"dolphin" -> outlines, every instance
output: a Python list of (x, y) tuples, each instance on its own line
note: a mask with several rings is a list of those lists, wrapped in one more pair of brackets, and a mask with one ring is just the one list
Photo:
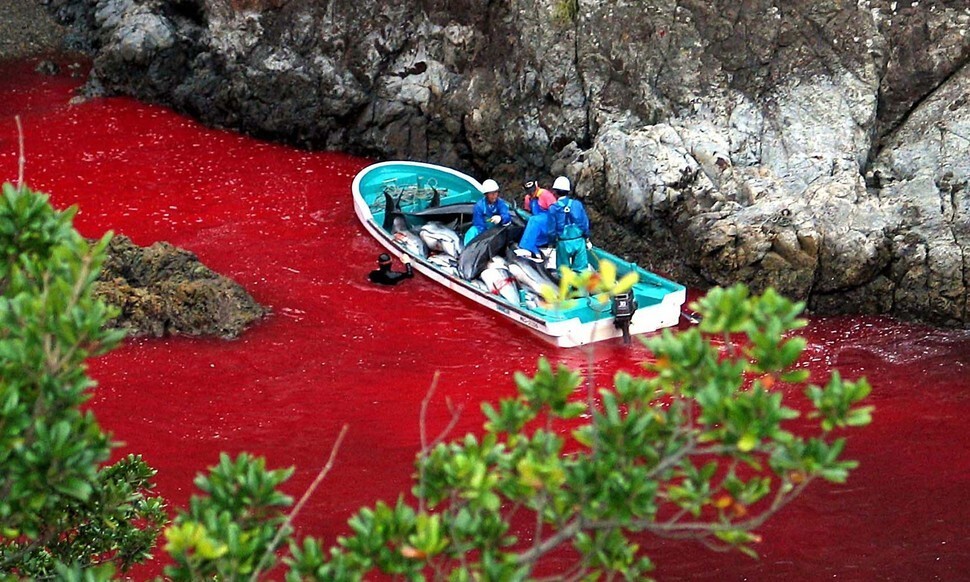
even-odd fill
[(487, 264), (487, 268), (507, 268), (508, 264), (504, 257), (500, 256), (494, 256), (489, 260)]
[[(461, 234), (471, 226), (473, 210), (476, 203), (472, 202), (465, 202), (442, 205), (435, 205), (432, 199), (432, 205), (420, 211), (403, 213), (409, 217), (414, 217), (424, 220), (431, 220), (443, 223), (449, 228)], [(526, 221), (516, 212), (510, 212), (511, 225), (525, 227)]]
[(400, 217), (407, 224), (403, 214), (399, 209), (397, 203), (388, 191), (384, 190), (383, 194), (385, 199), (385, 208), (382, 226), (385, 231), (389, 232), (393, 232), (395, 218)]
[(486, 285), (490, 293), (498, 295), (508, 302), (513, 305), (519, 305), (519, 291), (515, 279), (507, 268), (497, 263), (489, 263), (491, 265), (484, 269), (480, 275), (481, 279)]
[(458, 278), (460, 277), (457, 267), (457, 259), (446, 254), (440, 253), (428, 257), (427, 261), (434, 266), (440, 271), (450, 276)]
[(529, 289), (523, 289), (522, 292), (523, 298), (521, 304), (523, 306), (533, 310), (544, 309), (546, 306), (543, 299)]
[(431, 221), (427, 223), (420, 228), (418, 233), (420, 237), (431, 250), (442, 252), (452, 257), (457, 258), (462, 250), (462, 244), (461, 240), (455, 232), (438, 222)]
[(461, 216), (466, 217), (470, 220), (475, 203), (468, 202), (434, 206), (430, 206), (420, 211), (407, 213), (407, 215), (425, 218), (434, 218), (437, 220), (442, 220), (446, 217), (450, 217)]
[(406, 222), (402, 216), (398, 216), (393, 219), (391, 231), (394, 241), (413, 255), (424, 258), (428, 256), (428, 250), (423, 240), (408, 227)]
[(458, 269), (461, 276), (467, 280), (472, 280), (479, 276), (486, 267), (489, 260), (493, 257), (503, 255), (510, 242), (519, 241), (525, 226), (517, 226), (513, 223), (509, 225), (490, 228), (479, 234), (468, 243), (465, 248), (458, 256)]
[(506, 251), (505, 256), (509, 271), (515, 277), (518, 282), (531, 291), (540, 295), (542, 287), (547, 286), (557, 287), (557, 285), (548, 274), (544, 266), (528, 258), (517, 255), (511, 248)]
[(441, 222), (453, 230), (462, 232), (471, 226), (474, 203), (457, 203), (441, 206), (430, 206), (420, 211), (407, 213), (408, 217), (414, 217), (424, 220)]
[(412, 254), (422, 258), (428, 256), (428, 250), (423, 240), (416, 234), (411, 229), (403, 213), (399, 210), (395, 201), (391, 195), (385, 191), (384, 194), (386, 207), (382, 226), (384, 230), (392, 234), (394, 241)]

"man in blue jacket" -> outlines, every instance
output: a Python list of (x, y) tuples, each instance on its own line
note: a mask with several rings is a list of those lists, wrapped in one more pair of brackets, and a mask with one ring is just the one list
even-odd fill
[(553, 191), (559, 200), (549, 209), (555, 221), (555, 230), (557, 238), (556, 257), (557, 269), (567, 266), (576, 271), (588, 268), (588, 259), (587, 250), (591, 245), (588, 240), (590, 233), (590, 225), (583, 203), (570, 197), (571, 185), (568, 178), (561, 176), (554, 181)]
[(500, 225), (504, 226), (511, 223), (511, 218), (509, 208), (506, 202), (499, 197), (499, 187), (495, 180), (487, 179), (482, 184), (483, 198), (477, 202), (473, 208), (472, 217), (472, 227), (465, 233), (464, 243), (468, 244), (475, 236), (491, 227)]

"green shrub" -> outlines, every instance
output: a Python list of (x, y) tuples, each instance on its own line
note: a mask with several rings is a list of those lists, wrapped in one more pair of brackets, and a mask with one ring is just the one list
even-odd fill
[[(569, 571), (574, 579), (606, 573), (639, 580), (654, 567), (637, 543), (644, 535), (696, 539), (710, 548), (756, 554), (757, 529), (817, 479), (843, 483), (856, 462), (840, 458), (845, 442), (838, 429), (868, 424), (872, 407), (857, 405), (871, 390), (865, 380), (847, 382), (835, 372), (823, 388), (809, 383), (809, 372), (798, 364), (806, 342), (791, 333), (806, 324), (799, 316), (804, 307), (769, 291), (755, 298), (741, 285), (712, 291), (692, 307), (703, 317), (700, 325), (676, 334), (668, 330), (646, 341), (654, 356), (644, 375), (616, 374), (612, 388), (586, 393), (580, 374), (542, 359), (534, 376), (516, 373), (517, 397), (482, 406), (486, 420), (482, 433), (428, 447), (417, 457), (413, 504), (404, 500), (362, 509), (349, 520), (350, 533), (330, 547), (310, 537), (297, 543), (286, 524), (280, 534), (289, 541), (288, 580), (362, 580), (377, 571), (410, 579), (471, 580), (524, 580), (558, 548), (569, 544), (579, 558)], [(168, 570), (174, 580), (189, 580), (214, 571), (227, 576), (240, 559), (218, 549), (228, 547), (226, 534), (210, 535), (240, 512), (228, 495), (193, 498), (192, 515), (205, 508), (205, 521), (183, 514), (167, 535), (179, 565), (192, 558), (173, 540), (196, 534), (195, 558), (212, 562), (193, 570)], [(801, 436), (788, 426), (802, 413), (783, 404), (783, 393), (801, 390), (816, 428)], [(217, 473), (234, 466), (237, 484), (264, 470), (245, 457), (233, 464), (224, 459)], [(267, 503), (252, 495), (253, 505), (246, 513), (262, 512), (270, 523), (282, 523), (282, 502), (266, 515)], [(524, 539), (512, 535), (511, 519), (534, 525)], [(197, 482), (210, 491), (214, 476)], [(267, 531), (254, 536), (266, 540)]]
[[(760, 526), (818, 479), (843, 483), (857, 463), (841, 458), (845, 429), (869, 424), (872, 407), (858, 404), (871, 390), (866, 380), (846, 381), (835, 371), (823, 387), (812, 384), (799, 361), (806, 342), (792, 333), (804, 326), (803, 307), (770, 291), (756, 297), (741, 285), (712, 291), (692, 306), (702, 317), (701, 324), (678, 334), (667, 330), (646, 341), (653, 355), (644, 374), (617, 373), (612, 387), (595, 390), (574, 371), (540, 360), (535, 375), (516, 373), (517, 396), (481, 406), (486, 419), (482, 432), (449, 442), (441, 437), (423, 448), (417, 459), (413, 499), (361, 509), (349, 521), (350, 533), (329, 547), (314, 538), (295, 540), (290, 523), (313, 486), (288, 516), (290, 498), (277, 491), (292, 471), (266, 469), (264, 460), (243, 454), (233, 460), (223, 454), (219, 464), (195, 480), (203, 495), (194, 497), (165, 533), (173, 563), (165, 572), (174, 580), (255, 578), (275, 565), (282, 542), (287, 580), (360, 580), (377, 571), (410, 579), (471, 580), (518, 580), (528, 578), (556, 549), (569, 545), (578, 557), (568, 573), (576, 579), (607, 573), (638, 580), (654, 566), (637, 544), (643, 535), (695, 539), (714, 549), (734, 549), (754, 556)], [(114, 348), (123, 336), (103, 326), (112, 313), (91, 294), (110, 234), (90, 244), (72, 228), (73, 209), (56, 212), (42, 195), (5, 184), (0, 202), (0, 540), (0, 577), (103, 580), (147, 558), (165, 518), (161, 500), (150, 495), (154, 471), (135, 455), (105, 467), (112, 445), (91, 414), (80, 410), (95, 383), (86, 375), (85, 360)], [(783, 394), (801, 390), (813, 429), (800, 419), (801, 435), (791, 425), (802, 413), (783, 404)], [(512, 534), (512, 519), (533, 525), (524, 539)], [(622, 288), (608, 276), (607, 287)]]
[(80, 568), (110, 560), (122, 569), (146, 559), (165, 520), (161, 501), (148, 495), (154, 471), (138, 457), (132, 455), (110, 466), (103, 466), (113, 445), (91, 413), (80, 410), (95, 383), (86, 375), (85, 359), (107, 352), (122, 339), (122, 333), (103, 329), (110, 310), (91, 294), (110, 234), (91, 244), (75, 231), (71, 222), (76, 210), (55, 211), (44, 195), (4, 183), (0, 207), (0, 436), (0, 574), (36, 578), (68, 575), (70, 565)]

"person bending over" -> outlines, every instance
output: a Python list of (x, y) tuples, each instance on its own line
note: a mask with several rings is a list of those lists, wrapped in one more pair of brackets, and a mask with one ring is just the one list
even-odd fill
[(554, 217), (548, 211), (557, 200), (555, 195), (548, 190), (539, 187), (536, 181), (528, 181), (526, 185), (525, 206), (531, 213), (522, 236), (519, 242), (520, 254), (528, 254), (532, 259), (543, 260), (539, 248), (555, 243), (556, 233)]

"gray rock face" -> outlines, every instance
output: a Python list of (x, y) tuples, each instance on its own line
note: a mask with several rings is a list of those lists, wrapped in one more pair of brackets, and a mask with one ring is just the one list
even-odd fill
[(480, 2), (429, 0), (400, 3), (330, 0), (47, 0), (51, 12), (74, 27), (80, 43), (94, 52), (94, 80), (109, 90), (171, 105), (206, 122), (305, 147), (336, 149), (377, 157), (427, 160), (516, 184), (526, 177), (567, 174), (588, 202), (594, 221), (594, 240), (645, 265), (699, 287), (745, 281), (760, 290), (770, 285), (823, 313), (850, 312), (886, 313), (948, 326), (970, 324), (967, 242), (970, 170), (970, 7), (965, 0), (617, 0)]

